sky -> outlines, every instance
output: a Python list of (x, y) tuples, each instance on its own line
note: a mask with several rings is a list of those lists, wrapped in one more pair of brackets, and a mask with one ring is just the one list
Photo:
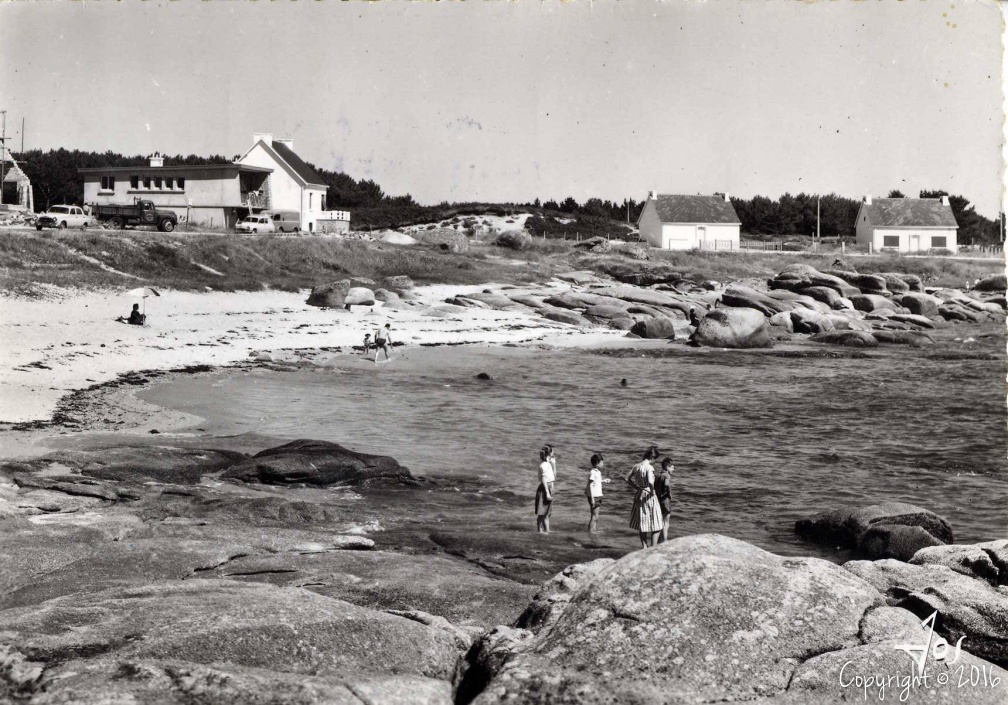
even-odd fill
[(1002, 14), (994, 2), (713, 0), (703, 3), (678, 0), (401, 2), (177, 1), (86, 2), (0, 2), (0, 109), (7, 109), (7, 134), (18, 148), (23, 117), (25, 148), (238, 155), (250, 147), (255, 131), (293, 138), (296, 153), (318, 166), (374, 180), (390, 195), (412, 194), (420, 203), (476, 200), (501, 202), (564, 197), (643, 200), (649, 192), (780, 196), (783, 192), (836, 193), (851, 197), (942, 188), (967, 196), (982, 214), (995, 217), (1002, 197)]

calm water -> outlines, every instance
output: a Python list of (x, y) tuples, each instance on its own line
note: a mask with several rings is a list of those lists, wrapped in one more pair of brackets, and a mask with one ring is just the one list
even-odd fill
[[(814, 553), (792, 534), (793, 521), (821, 509), (899, 499), (929, 508), (948, 518), (959, 542), (1008, 537), (1008, 435), (1005, 412), (1005, 365), (1001, 359), (936, 359), (918, 351), (890, 348), (871, 357), (832, 359), (686, 350), (661, 358), (582, 351), (443, 348), (406, 351), (406, 358), (376, 366), (356, 358), (337, 358), (333, 366), (289, 371), (230, 370), (209, 379), (188, 377), (143, 393), (147, 400), (204, 416), (208, 433), (252, 432), (283, 438), (316, 438), (395, 457), (417, 474), (446, 479), (456, 501), (474, 509), (463, 517), (445, 504), (437, 522), (466, 521), (511, 531), (531, 531), (538, 447), (547, 441), (558, 447), (558, 500), (553, 521), (559, 532), (580, 533), (587, 514), (582, 494), (588, 457), (594, 450), (605, 453), (609, 478), (603, 515), (611, 543), (632, 549), (634, 534), (625, 526), (632, 496), (620, 479), (646, 446), (655, 443), (675, 457), (677, 502), (673, 534), (713, 531), (737, 537), (782, 554)], [(492, 383), (474, 379), (478, 372), (493, 374)]]

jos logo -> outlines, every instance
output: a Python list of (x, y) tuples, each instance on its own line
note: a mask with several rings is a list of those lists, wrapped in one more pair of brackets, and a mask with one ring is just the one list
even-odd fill
[(950, 664), (954, 664), (959, 660), (961, 653), (961, 645), (966, 636), (961, 636), (955, 644), (954, 657), (949, 660), (950, 645), (947, 640), (934, 632), (936, 619), (938, 612), (936, 611), (920, 623), (927, 628), (926, 641), (921, 645), (913, 645), (909, 644), (897, 645), (893, 648), (907, 652), (916, 665), (918, 676), (922, 676), (925, 671), (928, 654), (930, 653), (936, 661), (941, 661)]

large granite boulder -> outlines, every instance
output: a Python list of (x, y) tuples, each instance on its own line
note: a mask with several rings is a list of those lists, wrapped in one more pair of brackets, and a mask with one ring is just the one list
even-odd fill
[(921, 548), (908, 562), (917, 565), (943, 565), (954, 571), (973, 578), (986, 581), (992, 585), (1008, 586), (1008, 538), (983, 543), (968, 545), (949, 545)]
[(831, 319), (827, 316), (819, 312), (801, 308), (796, 308), (790, 312), (794, 333), (812, 334), (823, 333), (832, 331), (835, 327)]
[(764, 316), (769, 317), (777, 313), (789, 310), (794, 307), (786, 302), (778, 300), (766, 294), (738, 284), (730, 284), (721, 295), (721, 302), (724, 306), (745, 308), (759, 310)]
[(344, 306), (358, 305), (361, 306), (374, 306), (376, 299), (374, 291), (366, 287), (351, 287), (344, 296)]
[(590, 322), (578, 313), (574, 311), (548, 306), (539, 310), (543, 317), (549, 320), (570, 325), (581, 326), (585, 326), (590, 325)]
[(318, 486), (383, 484), (404, 485), (417, 484), (409, 470), (390, 457), (356, 452), (330, 442), (301, 439), (273, 448), (265, 450), (232, 466), (222, 474), (222, 478), (276, 485), (314, 485)]
[(812, 335), (808, 340), (818, 343), (848, 347), (859, 348), (871, 348), (879, 346), (878, 340), (869, 332), (858, 330), (835, 330), (833, 331)]
[(883, 594), (890, 605), (906, 609), (923, 619), (937, 612), (935, 631), (954, 645), (960, 637), (965, 637), (962, 647), (974, 654), (1004, 667), (1008, 664), (1008, 592), (985, 581), (959, 573), (946, 566), (933, 564), (914, 565), (891, 559), (872, 561), (852, 561), (844, 564), (844, 568), (871, 584)]
[(925, 548), (946, 545), (920, 526), (892, 525), (882, 524), (870, 527), (858, 537), (856, 551), (859, 556), (871, 560), (889, 558), (908, 562), (920, 550)]
[(714, 309), (706, 314), (701, 320), (690, 340), (693, 345), (727, 348), (766, 348), (772, 346), (772, 339), (767, 319), (760, 311), (751, 308), (727, 307)]
[(884, 280), (886, 289), (894, 295), (903, 294), (910, 291), (910, 286), (901, 273), (881, 273), (877, 275)]
[(697, 306), (665, 292), (625, 285), (601, 287), (593, 289), (593, 294), (609, 297), (627, 302), (679, 310), (688, 316), (690, 308)]
[(873, 312), (882, 309), (895, 310), (896, 304), (889, 298), (876, 294), (862, 294), (849, 297), (856, 310), (867, 312)]
[(395, 275), (384, 278), (385, 283), (387, 288), (401, 294), (406, 291), (412, 290), (415, 286), (413, 281), (409, 276), (403, 275)]
[(451, 681), (460, 655), (470, 646), (458, 631), (364, 608), (296, 588), (281, 589), (264, 583), (196, 579), (164, 582), (57, 598), (36, 606), (1, 611), (0, 663), (16, 663), (21, 694), (40, 697), (47, 702), (355, 702), (354, 696), (372, 698), (374, 702), (405, 701), (404, 695), (414, 689), (414, 702), (451, 703)]
[[(345, 279), (314, 287), (311, 292), (306, 302), (309, 305), (327, 308), (341, 308), (348, 304), (357, 305), (357, 301), (362, 298), (366, 301), (370, 298), (370, 304), (366, 303), (358, 305), (373, 305), (374, 301), (373, 289), (376, 285), (374, 281), (367, 279)], [(348, 301), (348, 296), (355, 300)], [(353, 296), (350, 291), (354, 291)]]
[(872, 274), (864, 274), (839, 270), (829, 270), (828, 273), (843, 280), (852, 286), (856, 287), (862, 294), (872, 294), (885, 296), (890, 294), (886, 284), (886, 280), (884, 276)]
[(685, 536), (623, 557), (580, 582), (554, 621), (532, 638), (512, 637), (510, 657), (480, 660), (491, 665), (485, 674), (486, 686), (474, 701), (480, 704), (507, 702), (536, 703), (565, 702), (599, 703), (710, 702), (753, 699), (784, 693), (798, 665), (817, 654), (860, 645), (860, 626), (866, 611), (883, 604), (880, 593), (836, 564), (812, 558), (781, 558), (738, 540), (716, 535)]
[(842, 296), (847, 297), (860, 293), (858, 289), (835, 275), (821, 272), (808, 265), (796, 263), (787, 266), (773, 278), (768, 281), (768, 286), (772, 289), (787, 289), (800, 292), (809, 287), (822, 286), (834, 289)]
[(416, 233), (416, 239), (423, 244), (434, 248), (445, 253), (460, 254), (467, 252), (469, 245), (468, 239), (464, 233), (451, 228), (437, 228), (432, 230), (423, 230)]
[(675, 339), (675, 332), (673, 324), (671, 320), (665, 317), (657, 316), (645, 317), (635, 322), (631, 329), (632, 333), (642, 338), (653, 339)]
[(938, 309), (942, 301), (936, 297), (931, 296), (927, 294), (916, 292), (911, 292), (903, 294), (898, 299), (899, 304), (908, 310), (913, 314), (929, 317), (936, 317), (938, 314)]
[(953, 532), (946, 520), (929, 510), (902, 502), (885, 502), (854, 509), (836, 509), (820, 513), (796, 522), (795, 531), (801, 538), (829, 546), (851, 549), (856, 548), (863, 533), (876, 526), (916, 526), (922, 528), (941, 544), (953, 543)]
[(977, 282), (973, 288), (975, 291), (1005, 294), (1008, 287), (1008, 278), (1005, 273), (997, 273), (984, 278)]
[(811, 286), (806, 288), (802, 289), (802, 293), (808, 295), (816, 300), (824, 303), (833, 309), (841, 308), (843, 307), (840, 302), (843, 297), (835, 289), (824, 286)]

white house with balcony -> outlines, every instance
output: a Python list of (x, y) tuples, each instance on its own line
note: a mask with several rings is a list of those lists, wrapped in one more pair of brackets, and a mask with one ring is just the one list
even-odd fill
[(856, 225), (856, 243), (866, 245), (874, 252), (885, 250), (908, 253), (932, 250), (947, 250), (954, 254), (957, 252), (957, 234), (958, 226), (947, 196), (932, 199), (892, 198), (876, 198), (866, 195), (859, 209)]
[(83, 179), (83, 203), (88, 205), (103, 204), (131, 204), (138, 200), (151, 200), (158, 209), (174, 211), (181, 222), (187, 222), (198, 227), (230, 228), (250, 212), (267, 208), (269, 168), (233, 163), (198, 165), (166, 165), (160, 153), (149, 157), (149, 164), (124, 167), (83, 168), (78, 170)]
[(730, 201), (728, 194), (704, 195), (659, 194), (651, 191), (638, 220), (639, 236), (654, 248), (681, 250), (695, 249), (737, 251), (740, 245), (740, 221)]
[(292, 139), (274, 139), (270, 133), (258, 133), (253, 135), (253, 146), (235, 162), (240, 165), (267, 169), (271, 170), (268, 182), (269, 208), (274, 211), (283, 210), (295, 211), (300, 214), (300, 227), (303, 232), (315, 232), (319, 229), (318, 221), (325, 212), (325, 199), (327, 188), (318, 174), (294, 152)]

